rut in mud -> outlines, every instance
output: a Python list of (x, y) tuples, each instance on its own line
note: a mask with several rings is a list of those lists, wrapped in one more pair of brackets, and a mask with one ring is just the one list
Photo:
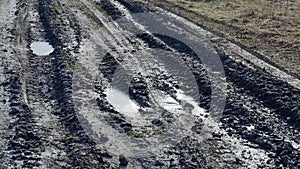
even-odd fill
[[(1, 31), (0, 48), (1, 53), (0, 78), (0, 105), (1, 109), (0, 124), (0, 167), (15, 168), (300, 168), (300, 162), (300, 116), (299, 112), (300, 88), (299, 79), (293, 76), (283, 77), (280, 70), (268, 63), (266, 69), (252, 61), (243, 60), (245, 51), (237, 52), (229, 42), (198, 27), (180, 17), (158, 8), (152, 8), (140, 1), (126, 0), (82, 0), (76, 1), (58, 0), (0, 0)], [(183, 36), (189, 40), (200, 39), (201, 43), (197, 47), (202, 50), (201, 56), (188, 44), (160, 32), (153, 32), (150, 25), (154, 23)], [(38, 55), (30, 49), (33, 42), (47, 42), (55, 49), (46, 55)], [(208, 66), (218, 62), (209, 56), (217, 56), (222, 67), (221, 73)], [(215, 108), (214, 102), (225, 102), (221, 115)], [(143, 19), (143, 13), (148, 13), (152, 22)]]

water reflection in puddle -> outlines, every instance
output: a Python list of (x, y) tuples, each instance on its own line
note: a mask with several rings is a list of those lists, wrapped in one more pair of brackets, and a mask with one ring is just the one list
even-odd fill
[(138, 116), (139, 116), (139, 107), (137, 104), (137, 103), (130, 99), (128, 95), (126, 95), (122, 92), (121, 91), (114, 88), (108, 88), (105, 93), (107, 95), (106, 97), (108, 102), (118, 111), (128, 116), (128, 117), (135, 118)]
[(200, 116), (205, 114), (207, 112), (202, 108), (200, 107), (198, 102), (193, 99), (192, 97), (185, 95), (183, 91), (179, 90), (177, 90), (176, 95), (176, 99), (175, 99), (169, 95), (165, 95), (162, 91), (156, 91), (156, 95), (158, 99), (159, 98), (160, 101), (158, 101), (159, 105), (166, 110), (170, 111), (169, 112), (182, 114), (189, 113), (196, 116)]
[(30, 46), (30, 47), (34, 54), (41, 56), (45, 56), (51, 54), (54, 50), (54, 48), (47, 42), (33, 42)]

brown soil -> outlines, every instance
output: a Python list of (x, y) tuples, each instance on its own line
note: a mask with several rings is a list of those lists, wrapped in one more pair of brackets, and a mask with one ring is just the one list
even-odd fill
[(300, 0), (278, 1), (257, 0), (251, 1), (242, 0), (224, 1), (219, 0), (203, 1), (171, 0), (162, 1), (150, 0), (150, 2), (157, 6), (161, 7), (182, 16), (215, 33), (242, 46), (247, 49), (258, 54), (263, 54), (268, 61), (286, 70), (299, 78), (300, 66), (299, 67), (300, 60)]

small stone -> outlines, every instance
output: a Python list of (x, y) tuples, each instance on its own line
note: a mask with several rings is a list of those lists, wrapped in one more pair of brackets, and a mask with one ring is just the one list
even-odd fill
[(158, 119), (154, 119), (153, 121), (152, 119), (152, 124), (159, 126), (162, 125), (162, 121)]
[(119, 156), (120, 166), (127, 166), (128, 164), (128, 162), (124, 155), (121, 155)]

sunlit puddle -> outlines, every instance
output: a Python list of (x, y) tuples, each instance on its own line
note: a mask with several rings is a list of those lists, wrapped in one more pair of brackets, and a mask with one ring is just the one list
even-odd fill
[(131, 118), (136, 118), (140, 116), (139, 111), (139, 107), (136, 102), (135, 102), (129, 98), (129, 95), (125, 95), (124, 93), (117, 89), (113, 88), (108, 88), (105, 93), (107, 101), (119, 112)]
[[(175, 100), (175, 99), (168, 95), (166, 95), (162, 92), (159, 92), (159, 90), (155, 91), (152, 92), (155, 93), (155, 97), (157, 102), (159, 106), (171, 113), (176, 114), (180, 116), (182, 115), (186, 115), (190, 118), (196, 117), (203, 116), (206, 112), (203, 108), (199, 107), (198, 103), (192, 98), (186, 95), (181, 91), (179, 92), (178, 90), (176, 97), (179, 101)], [(109, 87), (111, 88), (107, 88), (105, 92), (107, 101), (119, 112), (126, 116), (132, 120), (131, 122), (133, 122), (137, 124), (143, 124), (145, 121), (146, 123), (144, 115), (141, 114), (139, 110), (140, 108), (138, 104), (134, 101), (130, 99), (129, 95), (127, 95), (119, 90), (115, 88)], [(181, 122), (185, 125), (187, 124), (183, 122)]]
[(45, 56), (51, 54), (54, 50), (54, 48), (47, 42), (33, 42), (30, 46), (30, 47), (34, 54), (41, 56)]
[(159, 105), (170, 112), (176, 113), (180, 113), (184, 111), (186, 113), (190, 113), (196, 116), (200, 116), (205, 114), (206, 112), (203, 108), (199, 107), (199, 104), (192, 98), (184, 94), (184, 92), (180, 90), (177, 90), (176, 97), (179, 101), (176, 100), (172, 97), (168, 95), (166, 95), (160, 94), (163, 95), (163, 96), (160, 102), (159, 101)]

